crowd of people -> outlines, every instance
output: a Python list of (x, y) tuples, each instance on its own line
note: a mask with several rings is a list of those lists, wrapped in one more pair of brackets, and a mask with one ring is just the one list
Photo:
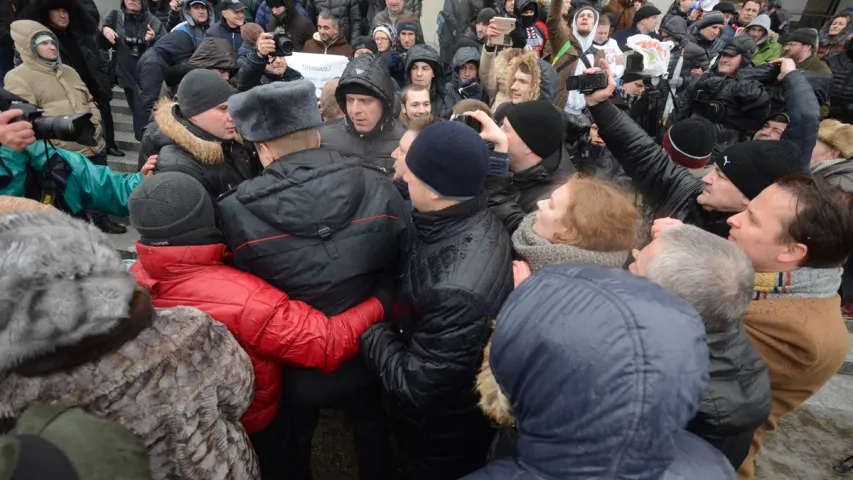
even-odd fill
[[(661, 478), (752, 479), (764, 435), (829, 381), (845, 361), (850, 339), (843, 317), (853, 315), (853, 219), (853, 13), (834, 14), (822, 29), (796, 28), (778, 0), (734, 3), (676, 0), (667, 12), (638, 1), (447, 0), (439, 16), (438, 48), (425, 42), (419, 0), (126, 0), (101, 18), (90, 0), (31, 0), (0, 16), (12, 44), (0, 53), (6, 69), (0, 111), (0, 435), (7, 450), (0, 467), (14, 478), (58, 478), (189, 479), (311, 479), (313, 435), (322, 409), (340, 408), (350, 421), (360, 479)], [(108, 100), (114, 84), (125, 90), (139, 147), (137, 174), (113, 173), (106, 165), (106, 155), (117, 155)], [(317, 85), (287, 63), (292, 52), (348, 57), (341, 77)], [(135, 261), (124, 263), (107, 235), (126, 230), (106, 214), (127, 217), (139, 235)], [(639, 43), (670, 52), (657, 74), (632, 53)], [(71, 137), (56, 120), (28, 113), (28, 103), (55, 117), (82, 116)], [(576, 87), (593, 75), (607, 80), (587, 90)]]

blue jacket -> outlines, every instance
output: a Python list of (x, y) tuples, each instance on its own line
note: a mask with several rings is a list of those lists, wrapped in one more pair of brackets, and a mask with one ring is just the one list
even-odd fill
[(64, 192), (56, 192), (61, 198), (53, 198), (50, 203), (74, 215), (88, 208), (119, 216), (125, 217), (129, 215), (127, 205), (129, 195), (142, 180), (141, 173), (131, 175), (112, 173), (109, 167), (94, 165), (85, 157), (77, 153), (57, 148), (48, 144), (49, 155), (45, 156), (45, 142), (37, 141), (20, 152), (4, 147), (0, 147), (0, 159), (7, 168), (0, 167), (0, 180), (11, 173), (12, 179), (9, 184), (0, 189), (0, 195), (27, 197), (26, 184), (28, 175), (34, 172), (48, 177), (46, 170), (50, 170), (50, 177), (64, 176)]
[(210, 27), (205, 34), (205, 38), (210, 37), (226, 39), (231, 45), (235, 52), (239, 52), (243, 45), (243, 41), (239, 27), (235, 29), (230, 28), (225, 22), (224, 17), (220, 22)]
[(497, 317), (488, 363), (495, 385), (490, 385), (485, 372), (477, 379), (483, 408), (494, 418), (514, 416), (518, 432), (516, 457), (500, 459), (464, 478), (468, 480), (497, 479), (601, 479), (616, 480), (699, 479), (703, 480), (736, 479), (735, 472), (725, 457), (706, 442), (683, 429), (695, 414), (708, 383), (709, 355), (702, 321), (690, 306), (653, 283), (620, 270), (577, 264), (565, 264), (543, 268), (522, 283), (507, 299)]

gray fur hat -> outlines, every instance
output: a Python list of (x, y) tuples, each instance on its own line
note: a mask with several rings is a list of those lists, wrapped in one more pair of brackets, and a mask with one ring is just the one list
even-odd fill
[(135, 288), (135, 279), (125, 269), (117, 252), (106, 235), (87, 223), (56, 211), (1, 215), (0, 220), (0, 372), (6, 371), (22, 362), (56, 350), (60, 347), (77, 345), (84, 339), (109, 332), (130, 312), (129, 304)]
[(279, 81), (253, 88), (246, 92), (235, 95), (229, 100), (229, 112), (236, 127), (245, 140), (255, 142), (261, 142), (273, 139), (299, 131), (319, 127), (323, 122), (318, 108), (314, 84), (307, 79), (288, 82)]

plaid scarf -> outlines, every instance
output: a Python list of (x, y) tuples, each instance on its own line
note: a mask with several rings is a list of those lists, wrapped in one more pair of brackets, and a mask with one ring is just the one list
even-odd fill
[(842, 269), (838, 268), (815, 269), (807, 268), (802, 268), (789, 272), (767, 273), (756, 273), (753, 300), (759, 300), (771, 298), (828, 298), (836, 295), (841, 281), (841, 275)]

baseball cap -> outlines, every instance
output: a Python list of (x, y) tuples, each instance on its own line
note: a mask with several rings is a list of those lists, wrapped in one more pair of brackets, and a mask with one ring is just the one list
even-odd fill
[(231, 0), (225, 2), (223, 8), (231, 10), (237, 12), (243, 10), (247, 8), (243, 3), (238, 0)]
[(732, 37), (723, 49), (721, 53), (724, 53), (730, 56), (742, 55), (751, 61), (752, 57), (754, 56), (758, 49), (757, 45), (749, 36), (740, 36)]

